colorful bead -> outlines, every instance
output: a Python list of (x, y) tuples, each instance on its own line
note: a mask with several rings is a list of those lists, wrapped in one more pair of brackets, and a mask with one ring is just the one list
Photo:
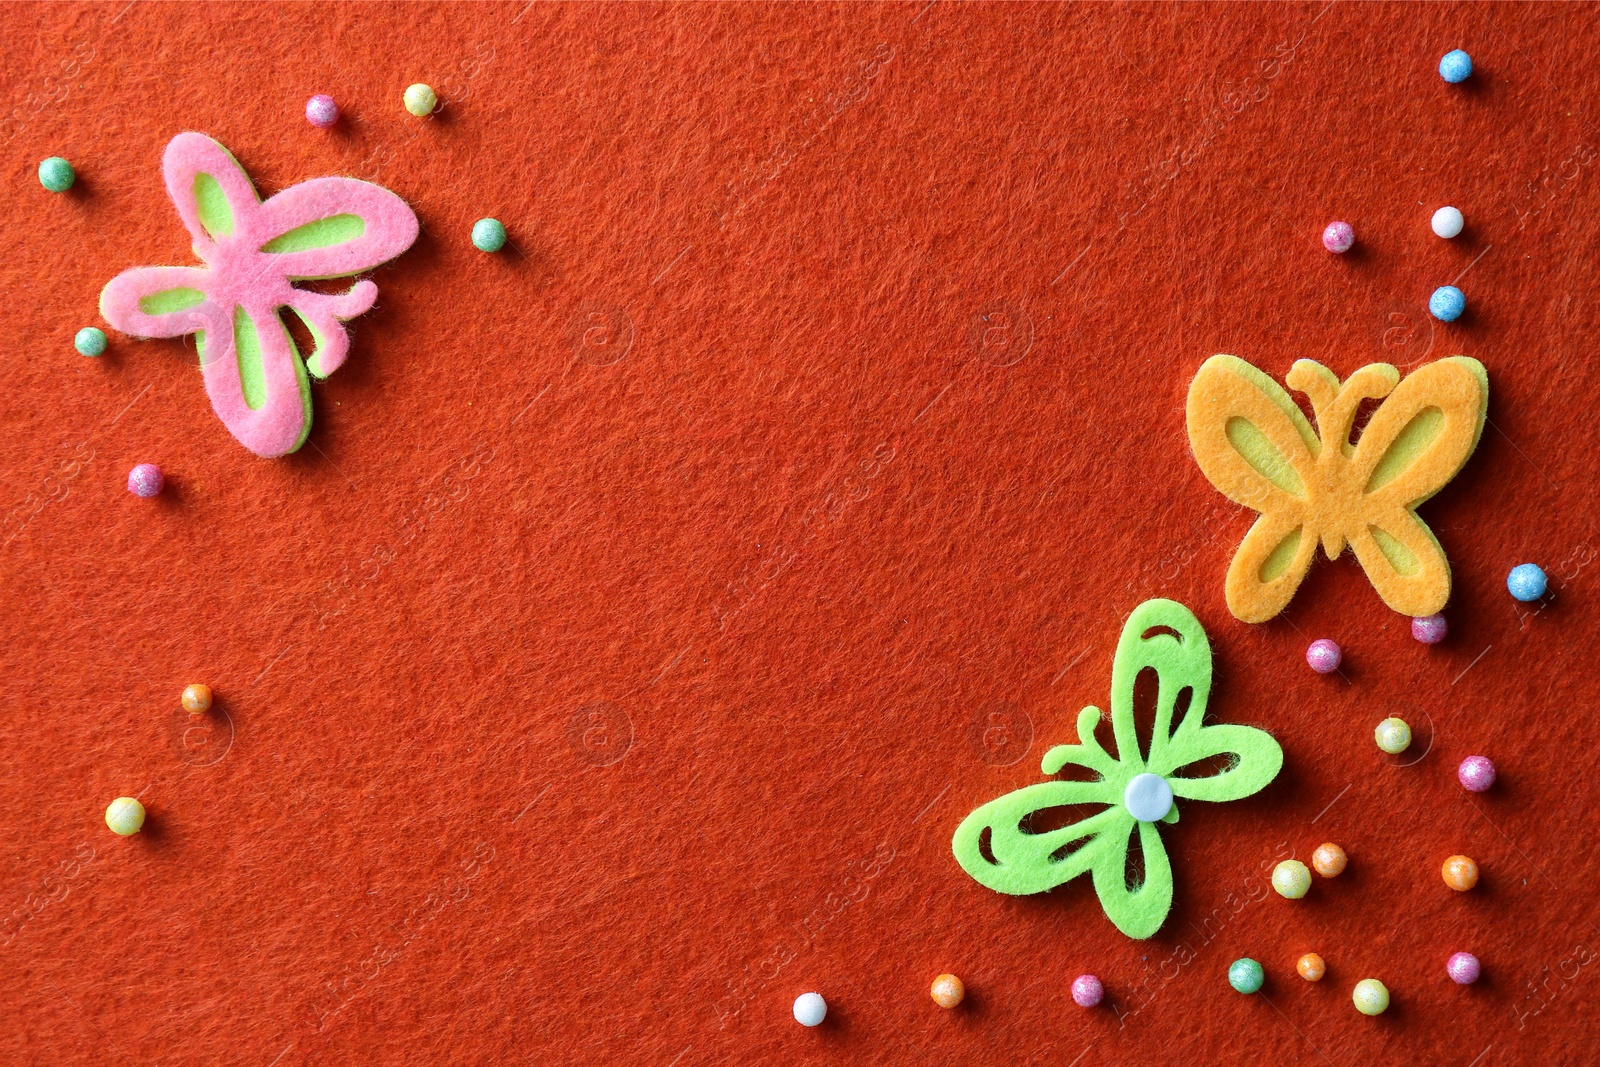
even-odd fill
[(1510, 572), (1507, 581), (1508, 592), (1520, 602), (1529, 602), (1537, 600), (1544, 596), (1548, 587), (1548, 579), (1543, 569), (1534, 564), (1526, 563), (1515, 566)]
[(794, 1018), (803, 1026), (812, 1027), (819, 1025), (826, 1018), (827, 1006), (825, 1000), (818, 992), (808, 992), (802, 994), (794, 1000), (793, 1011)]
[(1471, 75), (1473, 67), (1470, 55), (1463, 50), (1457, 49), (1444, 55), (1441, 59), (1439, 65), (1439, 74), (1448, 83), (1456, 84), (1464, 81)]
[(1390, 754), (1398, 754), (1405, 751), (1410, 745), (1412, 738), (1410, 727), (1405, 721), (1396, 717), (1389, 717), (1379, 723), (1374, 732), (1375, 743), (1383, 751)]
[(38, 169), (38, 177), (42, 186), (52, 192), (61, 193), (71, 189), (75, 182), (75, 170), (66, 159), (59, 157), (50, 157), (41, 162)]
[(181, 703), (184, 709), (191, 714), (202, 714), (210, 710), (212, 703), (212, 695), (209, 687), (201, 684), (194, 684), (186, 687), (181, 696)]
[(1473, 755), (1464, 759), (1458, 768), (1458, 780), (1463, 787), (1472, 792), (1484, 792), (1492, 786), (1496, 779), (1496, 770), (1492, 762), (1484, 756)]
[(1313, 641), (1306, 650), (1305, 657), (1308, 664), (1316, 673), (1326, 674), (1337, 670), (1342, 661), (1342, 651), (1337, 643), (1329, 639), (1324, 638)]
[(1322, 235), (1322, 241), (1326, 250), (1335, 254), (1341, 254), (1349, 250), (1353, 245), (1355, 237), (1353, 227), (1348, 222), (1340, 221), (1335, 221), (1328, 224)]
[(1381, 981), (1369, 978), (1361, 980), (1354, 988), (1352, 995), (1353, 1004), (1363, 1015), (1374, 1016), (1381, 1014), (1390, 1006), (1390, 993)]
[(1252, 994), (1260, 990), (1264, 982), (1264, 970), (1258, 962), (1250, 958), (1240, 958), (1230, 965), (1228, 972), (1229, 983), (1236, 991), (1246, 994)]
[(485, 218), (477, 221), (473, 227), (471, 237), (473, 245), (481, 251), (490, 253), (497, 252), (505, 245), (507, 238), (506, 228), (497, 219)]
[(1096, 976), (1089, 974), (1083, 974), (1074, 979), (1071, 988), (1071, 997), (1079, 1007), (1090, 1008), (1095, 1007), (1102, 1001), (1104, 994), (1104, 988), (1102, 982)]
[(932, 998), (941, 1008), (950, 1009), (960, 1004), (964, 997), (965, 989), (961, 980), (953, 974), (946, 973), (940, 975), (933, 981), (930, 992)]
[(1320, 845), (1313, 853), (1312, 864), (1317, 873), (1326, 878), (1338, 877), (1345, 869), (1348, 861), (1347, 855), (1341, 847), (1331, 842), (1327, 842)]
[(1431, 645), (1439, 643), (1448, 635), (1448, 622), (1442, 614), (1435, 614), (1430, 616), (1413, 618), (1411, 624), (1411, 632), (1414, 639), (1422, 643)]
[(107, 339), (105, 333), (98, 328), (86, 327), (77, 332), (74, 339), (74, 347), (82, 355), (89, 357), (98, 357), (106, 351), (107, 345)]
[(1431, 226), (1434, 233), (1441, 238), (1452, 239), (1460, 234), (1464, 227), (1464, 217), (1461, 211), (1451, 206), (1438, 208), (1431, 218)]
[(1461, 985), (1473, 984), (1478, 980), (1481, 974), (1481, 968), (1480, 961), (1472, 954), (1465, 952), (1456, 952), (1447, 960), (1447, 972), (1452, 980)]
[(1317, 953), (1306, 953), (1297, 960), (1296, 967), (1297, 973), (1305, 980), (1309, 982), (1319, 981), (1326, 975), (1326, 966), (1322, 958)]
[(1285, 860), (1276, 865), (1271, 877), (1272, 886), (1279, 895), (1287, 899), (1297, 900), (1303, 898), (1309, 890), (1312, 881), (1309, 869), (1299, 860)]
[(1441, 871), (1442, 878), (1449, 887), (1457, 891), (1468, 891), (1477, 884), (1479, 877), (1479, 870), (1475, 861), (1465, 855), (1453, 855), (1444, 862)]
[(149, 498), (158, 495), (164, 487), (164, 474), (156, 465), (146, 463), (135, 466), (130, 472), (128, 478), (128, 490), (140, 498)]
[(105, 820), (108, 827), (117, 835), (126, 837), (139, 832), (143, 825), (146, 815), (144, 807), (137, 799), (130, 797), (117, 797), (106, 809)]
[(1464, 312), (1466, 305), (1464, 293), (1458, 288), (1452, 285), (1438, 287), (1430, 297), (1428, 305), (1430, 313), (1439, 321), (1452, 322), (1458, 319)]
[(1169, 814), (1173, 805), (1173, 790), (1164, 777), (1151, 773), (1141, 773), (1131, 779), (1125, 789), (1124, 804), (1131, 815), (1140, 822), (1158, 822)]
[(429, 86), (422, 83), (416, 83), (409, 86), (404, 93), (404, 105), (407, 111), (414, 116), (421, 117), (427, 116), (435, 110), (438, 102), (437, 93)]
[(308, 121), (314, 126), (321, 129), (329, 129), (338, 122), (340, 115), (339, 107), (333, 98), (326, 94), (316, 94), (306, 103), (305, 114)]

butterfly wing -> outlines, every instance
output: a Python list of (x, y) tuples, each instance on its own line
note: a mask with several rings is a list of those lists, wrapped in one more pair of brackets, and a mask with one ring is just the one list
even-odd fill
[(205, 293), (212, 273), (204, 267), (134, 267), (121, 273), (107, 283), (100, 296), (100, 314), (113, 327), (131, 336), (143, 338), (179, 336), (202, 329), (217, 316), (218, 310)]
[(1479, 442), (1486, 416), (1489, 383), (1483, 365), (1473, 358), (1456, 356), (1431, 363), (1405, 378), (1374, 412), (1351, 457), (1350, 478), (1363, 487), (1360, 512), (1367, 525), (1351, 534), (1351, 546), (1382, 599), (1394, 610), (1414, 617), (1434, 614), (1443, 608), (1450, 594), (1450, 567), (1440, 544), (1414, 510), (1448, 483), (1460, 470)]
[(163, 154), (163, 172), (166, 186), (182, 220), (194, 239), (194, 250), (199, 257), (208, 262), (216, 261), (218, 245), (230, 241), (247, 242), (258, 224), (256, 219), (259, 197), (248, 175), (224, 146), (204, 134), (184, 131), (173, 138)]
[(1192, 450), (1204, 475), (1227, 497), (1262, 514), (1241, 543), (1228, 570), (1225, 591), (1230, 611), (1244, 622), (1261, 622), (1276, 616), (1293, 596), (1309, 567), (1320, 531), (1307, 529), (1307, 485), (1314, 476), (1315, 458), (1321, 446), (1310, 425), (1286, 390), (1251, 365), (1233, 356), (1217, 355), (1206, 361), (1191, 384), (1185, 411)]
[(236, 439), (259, 456), (271, 458), (293, 452), (303, 445), (311, 427), (311, 395), (306, 369), (285, 326), (274, 308), (233, 306), (231, 317), (221, 315), (213, 328), (197, 338), (207, 392), (216, 413)]

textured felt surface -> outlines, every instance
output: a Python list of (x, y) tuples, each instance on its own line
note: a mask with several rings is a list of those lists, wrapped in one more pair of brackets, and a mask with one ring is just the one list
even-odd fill
[[(1597, 1035), (1596, 668), (1596, 264), (1600, 259), (1600, 20), (1589, 6), (352, 6), (216, 7), (119, 3), (4, 9), (0, 477), (0, 893), (7, 1006), (0, 1061), (51, 1064), (553, 1063), (1514, 1063), (1579, 1061)], [(1451, 550), (1449, 639), (1421, 646), (1349, 557), (1314, 567), (1286, 611), (1262, 626), (1233, 620), (1219, 579), (1254, 515), (1222, 499), (1192, 461), (1183, 420), (1187, 382), (1217, 352), (1235, 353), (1280, 381), (1298, 357), (1350, 372), (1462, 354), (1482, 360), (1494, 385), (1483, 442), (1459, 476), (1419, 512)], [(313, 175), (342, 174), (385, 185), (415, 207), (423, 228), (414, 249), (372, 275), (381, 289), (297, 454), (267, 463), (234, 446), (206, 404), (192, 346), (118, 337), (97, 361), (71, 350), (107, 278), (128, 264), (188, 262), (189, 238), (151, 178), (171, 137), (191, 128), (226, 143), (266, 196)], [(1161, 933), (1133, 943), (1109, 926), (1083, 879), (1034, 897), (993, 894), (960, 871), (949, 842), (963, 815), (1014, 786), (1104, 689), (1122, 620), (1154, 595), (1190, 606), (1217, 657), (1211, 706), (1280, 740), (1286, 764), (1269, 788), (1161, 829), (1174, 865), (1175, 908)], [(1349, 870), (1290, 903), (1266, 888), (1271, 864), (1326, 840), (1349, 850)], [(1555, 595), (1539, 605), (1510, 601), (1504, 575), (1524, 560), (1545, 566)], [(101, 816), (124, 793), (150, 809), (143, 834), (116, 840)], [(1455, 278), (1470, 300), (1461, 321), (1431, 322), (1427, 294)], [(1414, 724), (1413, 750), (1384, 758), (1371, 730), (1388, 713)], [(1349, 989), (1370, 975), (1393, 991), (1385, 1016), (1358, 1018)], [(1495, 759), (1494, 789), (1466, 794), (1453, 772), (1471, 752)], [(470, 247), (473, 220), (505, 220), (515, 246), (490, 257)], [(1247, 955), (1268, 969), (1262, 996), (1234, 994), (1225, 968)], [(79, 168), (70, 194), (41, 190), (37, 162), (59, 153)], [(1438, 869), (1455, 852), (1482, 865), (1476, 890), (1447, 891)], [(168, 473), (161, 498), (128, 495), (127, 469), (150, 460)], [(430, 121), (404, 114), (401, 92), (425, 79), (445, 102)], [(1315, 676), (1302, 653), (1319, 636), (1344, 646), (1341, 672)], [(934, 1007), (928, 983), (949, 970), (970, 990), (957, 1012)], [(829, 998), (827, 1024), (801, 1029), (789, 1008), (809, 988)], [(1084, 970), (1106, 981), (1103, 1007), (1075, 1009), (1067, 987)], [(334, 95), (346, 118), (320, 132), (302, 114), (314, 92)], [(1356, 249), (1333, 258), (1318, 237), (1332, 217), (1355, 224)], [(197, 680), (217, 693), (211, 718), (192, 722), (177, 700)], [(1458, 988), (1443, 968), (1458, 949), (1483, 960), (1484, 980)], [(1474, 55), (1473, 79), (1447, 86), (1436, 65), (1455, 46)], [(1446, 243), (1427, 221), (1446, 202), (1467, 213), (1467, 232)], [(1330, 973), (1308, 986), (1292, 961), (1314, 949)]]

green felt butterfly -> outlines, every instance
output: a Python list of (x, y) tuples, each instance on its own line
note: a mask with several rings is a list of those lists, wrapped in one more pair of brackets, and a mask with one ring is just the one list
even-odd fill
[[(1284, 758), (1279, 744), (1265, 731), (1241, 725), (1202, 725), (1212, 678), (1212, 656), (1207, 636), (1192, 612), (1172, 600), (1156, 599), (1141, 604), (1127, 620), (1118, 644), (1112, 669), (1111, 716), (1117, 756), (1109, 755), (1094, 737), (1101, 710), (1086, 706), (1077, 717), (1079, 744), (1053, 746), (1042, 758), (1042, 772), (1053, 776), (1069, 763), (1096, 773), (1095, 781), (1049, 781), (1018, 789), (972, 811), (956, 830), (952, 844), (956, 860), (978, 882), (1001, 893), (1020, 895), (1046, 891), (1088, 870), (1106, 915), (1127, 936), (1143, 939), (1156, 933), (1169, 912), (1173, 894), (1172, 870), (1156, 824), (1179, 820), (1174, 799), (1224, 801), (1246, 797), (1264, 788), (1279, 772)], [(1149, 667), (1160, 680), (1149, 753), (1142, 756), (1135, 730), (1134, 693), (1136, 678)], [(1035, 814), (1074, 805), (1105, 805), (1099, 812), (1057, 829), (1034, 829)], [(1142, 884), (1130, 887), (1125, 872), (1133, 835), (1137, 834), (1146, 872)], [(1194, 765), (1225, 754), (1232, 757), (1229, 766), (1201, 778), (1184, 773)]]

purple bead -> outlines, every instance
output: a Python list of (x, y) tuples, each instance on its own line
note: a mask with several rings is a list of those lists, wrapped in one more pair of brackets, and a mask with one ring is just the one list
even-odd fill
[(1481, 968), (1479, 960), (1472, 954), (1465, 952), (1457, 952), (1451, 956), (1447, 962), (1447, 971), (1451, 979), (1459, 984), (1465, 985), (1475, 983), (1481, 975)]
[(1073, 982), (1071, 988), (1071, 994), (1075, 1003), (1081, 1007), (1090, 1008), (1099, 1004), (1104, 997), (1104, 988), (1100, 980), (1094, 975), (1085, 974), (1077, 977)]
[(1448, 624), (1443, 614), (1435, 614), (1430, 616), (1413, 618), (1411, 624), (1412, 637), (1422, 643), (1432, 645), (1441, 642), (1448, 633)]
[(312, 97), (306, 105), (306, 118), (312, 125), (322, 129), (330, 128), (337, 123), (340, 116), (339, 108), (331, 96), (324, 94), (319, 94)]
[(1325, 674), (1337, 670), (1342, 660), (1341, 648), (1330, 639), (1319, 639), (1312, 642), (1306, 652), (1306, 662), (1316, 673)]
[(1342, 221), (1330, 222), (1323, 232), (1322, 239), (1325, 248), (1331, 253), (1340, 254), (1347, 252), (1353, 245), (1355, 238), (1353, 227), (1349, 223)]
[(160, 468), (152, 464), (138, 464), (129, 472), (127, 485), (130, 492), (141, 498), (153, 497), (161, 493), (164, 486), (164, 477)]
[(1458, 769), (1458, 779), (1464, 788), (1473, 792), (1482, 792), (1488, 790), (1493, 784), (1496, 778), (1496, 771), (1492, 762), (1484, 756), (1472, 755), (1463, 760)]

